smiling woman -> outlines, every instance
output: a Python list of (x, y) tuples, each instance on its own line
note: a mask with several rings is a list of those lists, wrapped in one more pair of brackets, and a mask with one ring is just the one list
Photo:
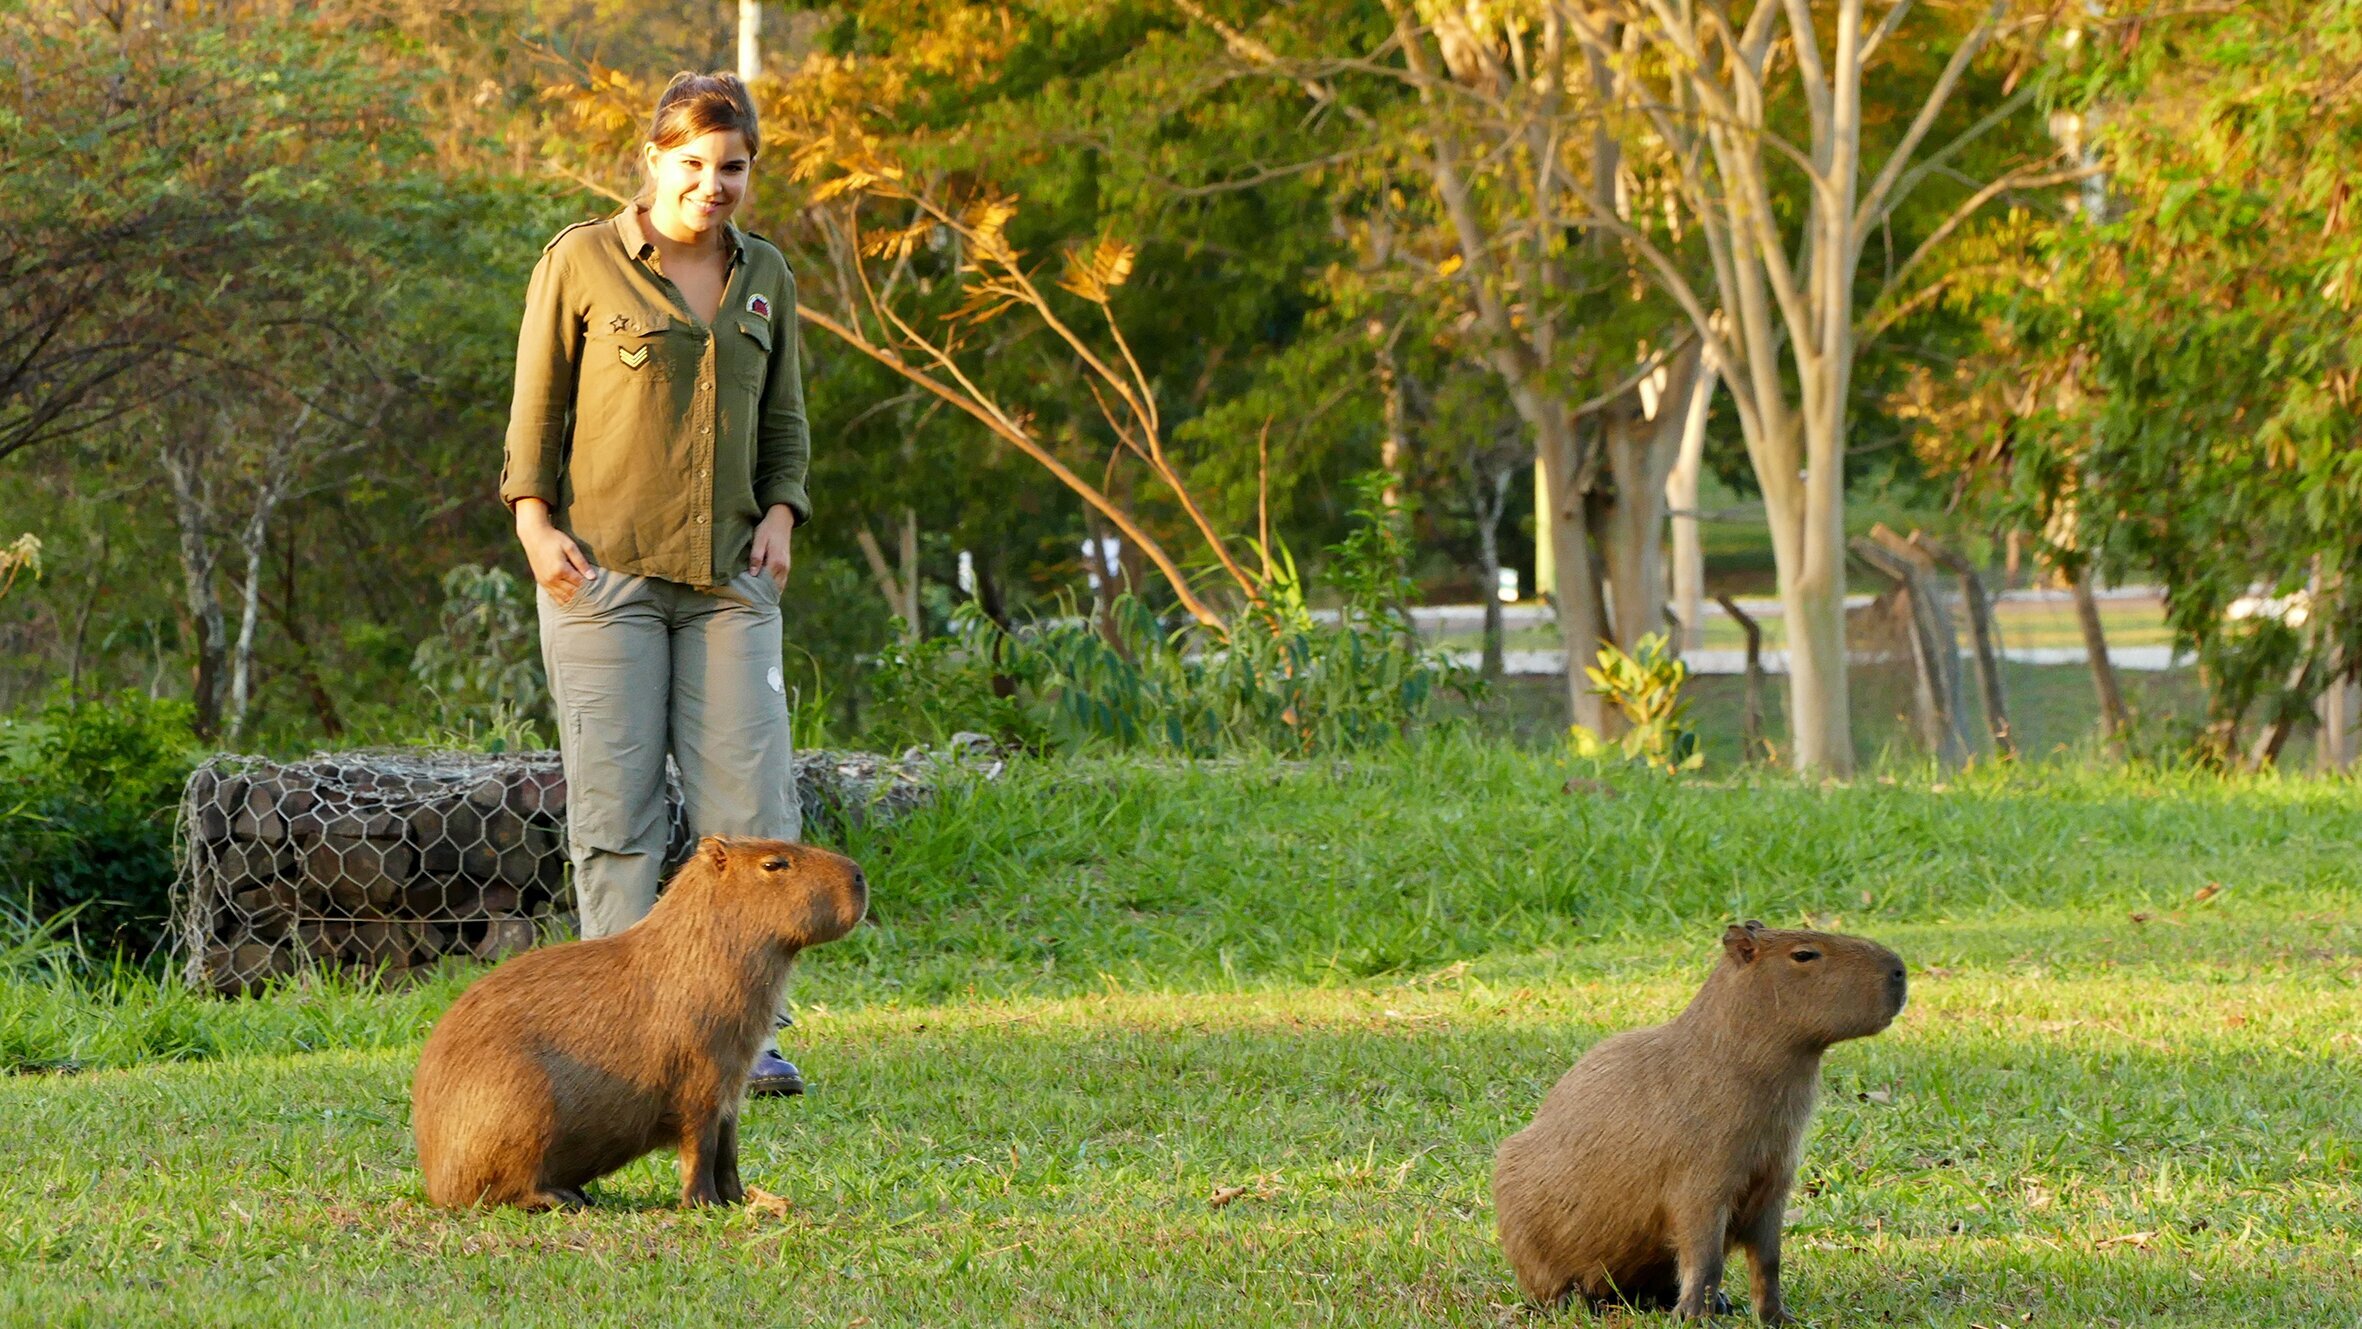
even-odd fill
[[(502, 488), (537, 584), (542, 643), (570, 792), (568, 849), (586, 939), (623, 931), (650, 910), (665, 864), (665, 758), (677, 764), (692, 832), (792, 840), (799, 834), (782, 667), (781, 602), (795, 525), (808, 517), (808, 439), (797, 356), (793, 279), (779, 250), (730, 223), (746, 196), (761, 134), (745, 86), (734, 76), (680, 74), (660, 96), (642, 155), (647, 187), (614, 217), (568, 228), (546, 248), (527, 293)], [(755, 1091), (800, 1092), (801, 1078), (771, 1047), (755, 1062)]]

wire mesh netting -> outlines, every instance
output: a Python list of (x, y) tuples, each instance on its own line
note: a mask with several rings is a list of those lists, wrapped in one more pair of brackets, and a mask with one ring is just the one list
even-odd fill
[[(194, 771), (185, 785), (176, 840), (175, 937), (191, 985), (222, 993), (248, 992), (272, 979), (319, 967), (367, 971), (396, 981), (457, 955), (489, 960), (532, 946), (546, 933), (572, 931), (575, 911), (564, 844), (566, 785), (556, 752), (489, 754), (403, 749), (324, 754), (287, 764), (236, 754), (215, 756)], [(936, 753), (914, 749), (898, 758), (854, 752), (799, 752), (794, 767), (807, 835), (892, 820), (929, 801), (946, 767), (957, 766), (989, 780), (1004, 768), (987, 741), (966, 734)], [(685, 819), (677, 773), (668, 764), (666, 785), (671, 824), (665, 871), (685, 860), (695, 839)]]

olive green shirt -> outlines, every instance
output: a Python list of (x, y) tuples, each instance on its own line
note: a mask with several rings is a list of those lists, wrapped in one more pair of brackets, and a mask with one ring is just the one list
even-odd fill
[(755, 526), (772, 505), (787, 504), (801, 525), (812, 512), (804, 486), (810, 448), (799, 372), (794, 279), (783, 256), (772, 244), (725, 225), (729, 265), (722, 302), (711, 327), (691, 313), (678, 287), (664, 276), (637, 209), (628, 206), (611, 218), (570, 226), (548, 245), (530, 277), (500, 491), (504, 503), (539, 497), (593, 565), (707, 588), (726, 581), (747, 566)]

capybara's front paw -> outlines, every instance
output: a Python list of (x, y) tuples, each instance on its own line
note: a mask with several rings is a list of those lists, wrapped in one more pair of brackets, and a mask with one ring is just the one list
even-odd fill
[(539, 1212), (553, 1209), (577, 1210), (589, 1207), (587, 1196), (580, 1190), (575, 1188), (553, 1187), (544, 1190), (529, 1198), (521, 1207), (529, 1211)]

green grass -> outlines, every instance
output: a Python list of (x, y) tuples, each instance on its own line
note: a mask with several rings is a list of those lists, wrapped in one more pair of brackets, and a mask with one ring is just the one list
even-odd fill
[(1667, 1018), (1692, 992), (1729, 917), (1819, 921), (1893, 943), (1915, 966), (1914, 1000), (1892, 1031), (1832, 1053), (1788, 1237), (1790, 1302), (1814, 1324), (2350, 1324), (2362, 1318), (2362, 801), (2352, 783), (2111, 774), (2064, 766), (1811, 789), (1763, 775), (1679, 784), (1615, 773), (1615, 797), (1558, 792), (1567, 773), (1548, 759), (1447, 743), (1338, 765), (1089, 763), (1029, 767), (850, 846), (872, 870), (879, 925), (808, 957), (795, 1053), (816, 1084), (806, 1100), (752, 1105), (745, 1133), (749, 1182), (789, 1198), (787, 1213), (676, 1211), (670, 1158), (647, 1159), (595, 1188), (598, 1208), (577, 1215), (441, 1214), (424, 1207), (407, 1140), (407, 1079), (421, 1033), (470, 974), (394, 994), (315, 984), (240, 1003), (203, 1000), (126, 977), (95, 991), (25, 973), (0, 978), (0, 1057), (86, 1070), (0, 1079), (0, 1323), (1041, 1324), (1498, 1324), (1515, 1315), (1514, 1288), (1490, 1238), (1489, 1154), (1579, 1051), (1610, 1031)]

